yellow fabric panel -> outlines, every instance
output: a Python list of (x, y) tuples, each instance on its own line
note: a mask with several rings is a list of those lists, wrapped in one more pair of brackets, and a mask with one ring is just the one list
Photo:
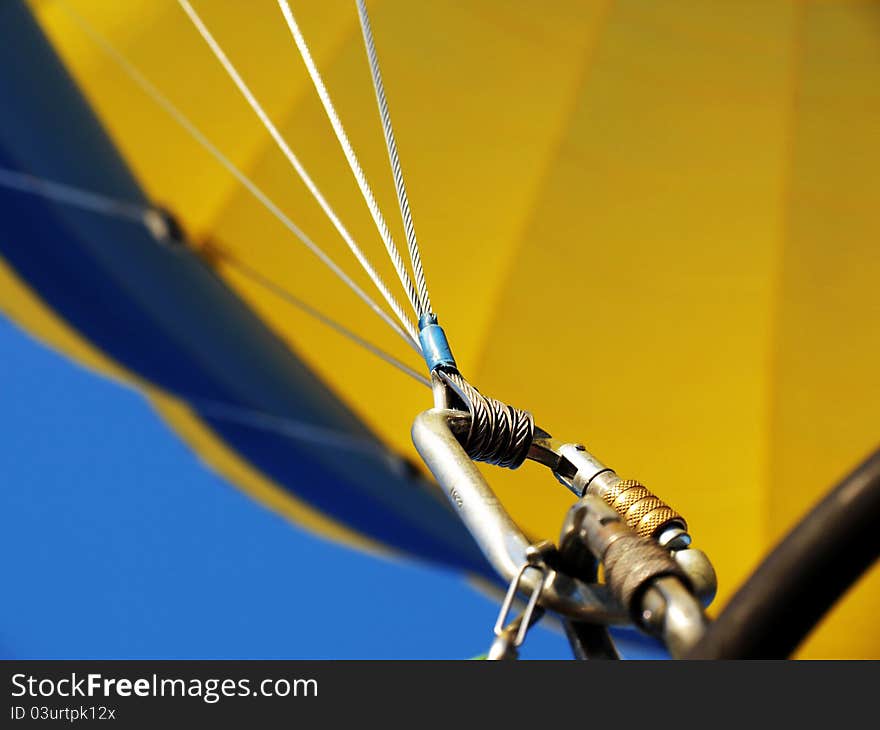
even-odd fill
[[(776, 541), (831, 485), (880, 443), (880, 188), (880, 3), (840, 2), (806, 5), (802, 19), (792, 165), (789, 176), (786, 232), (777, 300), (778, 313), (774, 339), (770, 478), (767, 487), (770, 520), (768, 537)], [(880, 637), (875, 616), (880, 602), (880, 570), (876, 566), (804, 647), (803, 656), (880, 656)]]
[[(237, 184), (206, 152), (202, 151), (181, 128), (120, 71), (53, 0), (30, 0), (30, 5), (136, 175), (154, 199), (171, 205), (190, 229), (203, 230), (210, 225)], [(81, 14), (178, 107), (236, 164), (246, 169), (250, 159), (261, 151), (267, 140), (263, 129), (174, 0), (127, 0), (118, 3), (105, 0), (69, 0), (68, 4)], [(256, 12), (254, 4), (237, 0), (213, 0), (194, 4), (272, 116), (279, 113), (311, 89), (307, 77), (288, 75), (295, 52), (282, 18), (272, 3)], [(358, 28), (348, 0), (324, 0), (301, 5), (304, 22), (319, 24), (326, 31), (313, 42), (313, 53), (319, 65), (335, 53), (336, 46)]]
[[(432, 295), (463, 370), (482, 390), (533, 410), (539, 423), (561, 437), (581, 439), (624, 474), (640, 478), (687, 514), (698, 545), (717, 563), (722, 604), (773, 543), (824, 490), (877, 441), (877, 197), (880, 162), (878, 7), (874, 2), (578, 0), (551, 3), (431, 1), (371, 3), (374, 29)], [(35, 2), (47, 30), (148, 190), (179, 213), (190, 228), (418, 368), (419, 359), (68, 24), (50, 0)], [(369, 292), (372, 286), (172, 0), (73, 1)], [(276, 7), (227, 0), (193, 1), (348, 226), (391, 284), (397, 281)], [(219, 260), (218, 271), (333, 388), (393, 445), (412, 456), (408, 425), (430, 401), (427, 391), (250, 282)], [(403, 240), (354, 9), (350, 0), (297, 3), (297, 16), (399, 243)], [(533, 534), (554, 537), (570, 498), (539, 468), (529, 465), (518, 473), (486, 471), (516, 518)], [(805, 656), (878, 656), (880, 631), (868, 622), (880, 590), (875, 572), (803, 651)]]
[(183, 402), (144, 382), (96, 349), (42, 302), (0, 258), (0, 311), (36, 338), (88, 368), (127, 385), (135, 387), (144, 394), (169, 425), (189, 444), (205, 463), (264, 505), (311, 532), (374, 554), (389, 555), (386, 548), (330, 519), (294, 497), (252, 467), (224, 445)]
[[(766, 401), (770, 385), (766, 364), (770, 334), (775, 256), (781, 227), (780, 207), (791, 60), (792, 8), (788, 2), (656, 3), (618, 0), (613, 7), (564, 139), (532, 212), (532, 223), (520, 244), (484, 353), (480, 382), (516, 402), (533, 405), (538, 421), (562, 438), (580, 438), (623, 474), (641, 479), (686, 514), (697, 544), (711, 556), (720, 576), (720, 602), (730, 595), (763, 549), (767, 436)], [(526, 487), (512, 474), (503, 481), (520, 520), (536, 523), (535, 504), (560, 515), (568, 500), (532, 468), (534, 486)]]

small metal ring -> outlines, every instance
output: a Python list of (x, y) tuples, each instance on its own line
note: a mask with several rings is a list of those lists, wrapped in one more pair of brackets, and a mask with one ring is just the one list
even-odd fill
[(505, 632), (505, 624), (513, 604), (516, 595), (525, 572), (531, 568), (539, 571), (542, 579), (535, 584), (522, 615), (519, 618), (519, 627), (513, 642), (513, 647), (519, 647), (523, 642), (529, 627), (536, 607), (541, 595), (547, 576), (547, 567), (542, 564), (527, 562), (520, 569), (510, 584), (494, 627), (494, 635), (500, 638)]

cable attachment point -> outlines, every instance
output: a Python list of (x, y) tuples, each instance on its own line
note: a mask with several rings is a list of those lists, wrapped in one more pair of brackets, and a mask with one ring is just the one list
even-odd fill
[(143, 217), (143, 223), (150, 233), (159, 243), (178, 247), (186, 245), (186, 236), (178, 219), (167, 208), (156, 206), (145, 210)]
[(467, 409), (471, 417), (466, 431), (456, 432), (456, 437), (472, 460), (512, 469), (518, 468), (527, 458), (535, 433), (535, 424), (531, 413), (511, 406), (500, 401), (483, 395), (457, 371), (436, 370), (436, 374), (455, 394)]
[(456, 363), (443, 328), (439, 325), (436, 315), (432, 313), (428, 313), (421, 316), (419, 320), (419, 338), (425, 360), (430, 373), (442, 367), (453, 369), (457, 369)]

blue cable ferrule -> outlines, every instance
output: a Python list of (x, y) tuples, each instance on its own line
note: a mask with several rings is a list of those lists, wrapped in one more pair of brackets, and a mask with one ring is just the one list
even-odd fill
[(437, 317), (432, 313), (423, 315), (419, 320), (419, 338), (426, 363), (430, 372), (434, 372), (437, 368), (444, 367), (457, 369), (456, 364), (443, 328), (437, 324)]

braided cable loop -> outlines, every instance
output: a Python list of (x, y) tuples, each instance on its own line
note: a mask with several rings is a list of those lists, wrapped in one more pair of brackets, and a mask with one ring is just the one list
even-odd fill
[(529, 412), (515, 408), (498, 400), (483, 395), (457, 372), (442, 370), (439, 374), (466, 405), (471, 417), (470, 427), (462, 445), (470, 459), (512, 469), (518, 468), (526, 458), (533, 439), (535, 427), (533, 417)]

